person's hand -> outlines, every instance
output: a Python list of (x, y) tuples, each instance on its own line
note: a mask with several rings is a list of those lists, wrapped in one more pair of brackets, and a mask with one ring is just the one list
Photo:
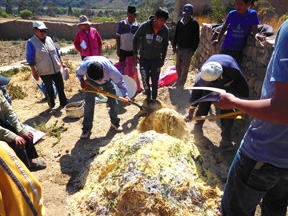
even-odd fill
[(33, 141), (33, 137), (34, 137), (32, 132), (29, 132), (29, 133), (21, 137), (25, 139), (26, 138), (31, 141)]
[(191, 122), (195, 111), (195, 108), (190, 108), (187, 115), (185, 116), (184, 121), (187, 122)]
[[(131, 99), (127, 96), (124, 97), (124, 98), (129, 101), (131, 101)], [(122, 102), (127, 105), (131, 105), (129, 102), (125, 101)]]
[(85, 49), (81, 48), (81, 53), (84, 53), (85, 51)]
[(177, 52), (176, 47), (173, 47), (173, 51), (172, 49), (173, 53), (174, 54)]
[(139, 63), (139, 58), (137, 54), (134, 54), (134, 58), (136, 63)]
[(261, 42), (266, 41), (266, 37), (265, 36), (258, 33), (255, 35), (255, 39), (261, 41)]
[(219, 101), (212, 102), (214, 103), (214, 104), (222, 109), (234, 109), (233, 102), (234, 104), (234, 101), (238, 98), (233, 95), (234, 94), (228, 93), (221, 93), (219, 96)]
[(39, 80), (39, 75), (35, 72), (36, 73), (32, 73), (33, 78), (37, 81)]
[(16, 148), (23, 149), (25, 148), (26, 140), (20, 136), (18, 135), (17, 134), (14, 140), (16, 144)]
[(85, 79), (81, 79), (80, 82), (81, 88), (84, 89), (88, 86), (87, 85), (85, 81), (83, 80)]
[(219, 39), (218, 41), (217, 39), (213, 41), (212, 44), (213, 46), (217, 46), (215, 45), (219, 44)]
[(118, 48), (116, 53), (119, 58), (120, 55), (120, 50)]

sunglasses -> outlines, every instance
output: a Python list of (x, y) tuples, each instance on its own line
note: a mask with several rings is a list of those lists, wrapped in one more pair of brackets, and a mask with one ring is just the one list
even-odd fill
[(47, 30), (38, 30), (42, 33), (47, 33), (49, 31)]

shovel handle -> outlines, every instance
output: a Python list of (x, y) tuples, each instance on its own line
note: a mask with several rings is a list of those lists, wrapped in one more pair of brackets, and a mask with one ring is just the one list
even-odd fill
[(212, 119), (225, 118), (229, 118), (233, 116), (237, 116), (239, 114), (244, 113), (241, 111), (236, 111), (234, 112), (229, 113), (213, 116), (205, 116), (193, 117), (192, 120), (201, 120)]
[(92, 86), (92, 87), (96, 89), (94, 90), (92, 90), (82, 89), (83, 92), (97, 93), (102, 94), (109, 97), (119, 100), (123, 102), (128, 102), (128, 103), (138, 106), (141, 110), (142, 108), (143, 107), (139, 104), (133, 101), (130, 101), (125, 98), (114, 95), (99, 89)]

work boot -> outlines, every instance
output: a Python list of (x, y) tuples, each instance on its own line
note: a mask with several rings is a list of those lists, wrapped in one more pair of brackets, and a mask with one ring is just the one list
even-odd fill
[(235, 148), (232, 143), (231, 136), (227, 135), (229, 136), (225, 135), (222, 135), (222, 139), (220, 143), (220, 148), (225, 151), (227, 152), (230, 151), (234, 151), (235, 149)]
[(112, 123), (111, 122), (111, 126), (114, 130), (115, 129), (116, 132), (122, 132), (123, 131), (123, 127), (118, 124), (117, 125)]
[(82, 132), (81, 137), (80, 135), (80, 139), (89, 139), (90, 135), (91, 137), (91, 132)]
[(196, 122), (194, 126), (194, 127), (193, 131), (195, 135), (203, 135), (203, 127), (202, 129), (203, 125), (204, 124), (201, 124), (197, 122)]

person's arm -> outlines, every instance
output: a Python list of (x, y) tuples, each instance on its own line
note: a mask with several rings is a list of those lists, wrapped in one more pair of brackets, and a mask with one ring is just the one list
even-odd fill
[(213, 41), (212, 44), (213, 45), (215, 46), (216, 45), (219, 43), (222, 37), (228, 28), (228, 24), (224, 24), (216, 40)]
[(265, 36), (260, 34), (259, 32), (258, 34), (258, 25), (253, 25), (252, 28), (252, 33), (255, 39), (255, 40), (264, 41), (266, 40), (266, 37)]
[(139, 39), (141, 38), (143, 33), (144, 33), (144, 24), (142, 24), (136, 32), (133, 37), (133, 48), (134, 58), (136, 63), (139, 63), (138, 50), (139, 49), (138, 44)]
[(178, 33), (178, 29), (179, 21), (176, 26), (175, 34), (173, 39), (172, 46), (173, 50), (173, 54), (177, 53), (176, 52), (177, 47)]
[(118, 58), (120, 55), (120, 37), (118, 34), (116, 37), (116, 41), (117, 53)]
[(34, 45), (29, 41), (27, 42), (26, 51), (26, 60), (28, 63), (31, 69), (33, 78), (38, 81), (39, 80), (39, 76), (36, 69), (35, 64), (36, 66), (35, 62), (35, 58), (36, 52)]
[(98, 31), (96, 29), (97, 44), (98, 42), (99, 55), (102, 55), (102, 50), (103, 42), (101, 37)]
[(80, 52), (81, 52), (82, 49), (80, 45), (80, 36), (78, 31), (75, 37), (74, 44), (75, 49)]
[(200, 40), (200, 27), (198, 21), (195, 20), (193, 28), (193, 43), (192, 50), (195, 52), (199, 44)]
[(164, 63), (167, 53), (169, 42), (169, 32), (167, 27), (167, 31), (166, 36), (163, 41), (162, 44), (163, 42), (162, 51), (162, 55), (161, 53), (162, 57), (162, 64), (161, 68), (164, 64)]
[(288, 125), (288, 114), (287, 110), (288, 104), (287, 96), (288, 88), (288, 83), (274, 82), (275, 91), (273, 97), (269, 99), (257, 100), (246, 100), (240, 99), (229, 93), (220, 94), (219, 101), (214, 103), (222, 109), (238, 109), (249, 115), (259, 119), (285, 125)]

